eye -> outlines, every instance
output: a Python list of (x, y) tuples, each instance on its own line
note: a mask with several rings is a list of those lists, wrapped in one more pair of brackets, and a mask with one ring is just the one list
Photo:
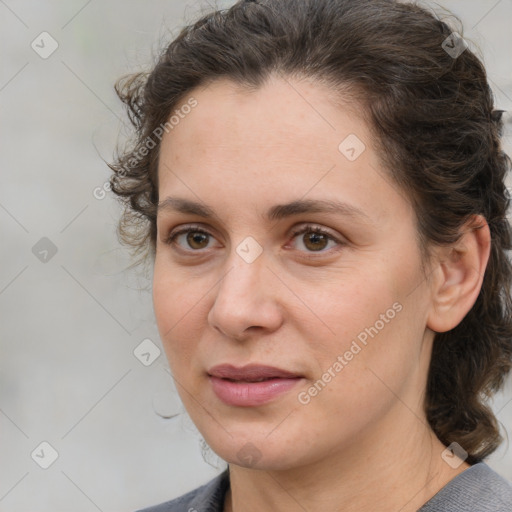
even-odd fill
[[(326, 230), (317, 226), (307, 225), (295, 231), (291, 234), (293, 239), (297, 238), (299, 249), (304, 252), (317, 252), (326, 253), (330, 242), (334, 246), (341, 246), (346, 245)], [(198, 227), (189, 227), (173, 232), (165, 239), (165, 244), (177, 246), (184, 252), (200, 252), (201, 250), (211, 248), (210, 242), (214, 239), (213, 235), (207, 231)], [(299, 238), (299, 235), (304, 235)]]
[(304, 235), (298, 239), (300, 245), (308, 252), (328, 252), (324, 250), (328, 247), (330, 241), (335, 245), (341, 246), (345, 244), (339, 240), (327, 231), (317, 226), (307, 225), (300, 229), (293, 232), (293, 238), (299, 237), (299, 235)]
[(183, 251), (197, 251), (209, 248), (209, 243), (213, 237), (209, 232), (197, 227), (188, 227), (172, 233), (166, 238), (165, 243), (169, 245), (178, 245)]

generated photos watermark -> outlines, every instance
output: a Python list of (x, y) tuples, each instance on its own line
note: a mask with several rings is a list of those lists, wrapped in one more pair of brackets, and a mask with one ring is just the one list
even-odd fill
[(315, 383), (306, 390), (301, 391), (297, 397), (298, 401), (303, 405), (309, 404), (312, 398), (318, 395), (327, 385), (330, 382), (359, 354), (368, 343), (368, 337), (373, 338), (403, 309), (402, 303), (394, 302), (391, 308), (387, 309), (385, 313), (380, 314), (379, 318), (373, 325), (362, 330), (352, 342), (349, 348), (342, 355), (338, 355), (334, 362), (322, 375)]
[[(144, 141), (130, 159), (127, 164), (128, 168), (125, 167), (117, 172), (117, 176), (124, 177), (128, 174), (130, 169), (135, 167), (141, 162), (144, 157), (148, 155), (150, 150), (156, 147), (157, 143), (155, 140), (161, 141), (164, 133), (170, 133), (192, 110), (198, 103), (194, 97), (190, 97), (186, 103), (182, 105), (179, 109), (175, 109), (174, 112), (165, 123), (160, 124)], [(103, 200), (111, 189), (111, 185), (110, 181), (105, 181), (101, 187), (96, 187), (93, 191), (93, 196), (98, 200)]]

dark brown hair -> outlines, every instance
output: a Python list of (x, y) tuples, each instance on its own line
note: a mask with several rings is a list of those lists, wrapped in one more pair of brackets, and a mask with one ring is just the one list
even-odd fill
[(121, 240), (134, 248), (136, 253), (155, 258), (158, 157), (161, 129), (194, 89), (222, 77), (255, 90), (263, 85), (272, 73), (316, 79), (344, 97), (349, 92), (359, 101), (360, 111), (375, 135), (381, 159), (390, 176), (415, 207), (421, 253), (428, 262), (430, 247), (455, 243), (461, 236), (461, 229), (472, 214), (482, 214), (490, 225), (491, 253), (477, 301), (460, 324), (448, 332), (436, 333), (426, 392), (425, 409), (429, 423), (440, 440), (447, 445), (456, 440), (469, 454), (468, 463), (478, 462), (495, 450), (501, 440), (498, 422), (485, 400), (501, 387), (512, 366), (511, 265), (506, 251), (511, 249), (511, 227), (506, 217), (510, 197), (503, 181), (512, 161), (501, 149), (502, 124), (500, 111), (494, 111), (493, 98), (482, 63), (468, 47), (460, 55), (447, 51), (458, 44), (449, 25), (427, 9), (414, 4), (388, 0), (265, 0), (236, 2), (231, 8), (205, 14), (196, 22), (182, 29), (178, 36), (164, 49), (150, 73), (136, 73), (118, 81), (115, 89), (125, 104), (136, 133), (133, 145), (116, 155), (110, 187), (125, 207), (118, 231)]

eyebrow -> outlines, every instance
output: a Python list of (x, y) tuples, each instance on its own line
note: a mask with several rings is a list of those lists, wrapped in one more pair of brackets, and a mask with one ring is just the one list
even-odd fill
[[(355, 206), (350, 204), (335, 200), (329, 200), (312, 199), (308, 200), (295, 200), (291, 202), (272, 206), (267, 212), (265, 218), (270, 221), (277, 220), (304, 213), (332, 213), (349, 217), (355, 220), (361, 220), (373, 224), (373, 222), (367, 214)], [(168, 211), (173, 211), (185, 214), (197, 215), (206, 218), (210, 218), (220, 221), (219, 217), (212, 208), (204, 204), (184, 198), (174, 197), (168, 197), (158, 204), (157, 212)]]

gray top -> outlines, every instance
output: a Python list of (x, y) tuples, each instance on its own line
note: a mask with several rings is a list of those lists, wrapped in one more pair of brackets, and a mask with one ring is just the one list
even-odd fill
[(461, 473), (442, 488), (424, 505), (417, 512), (512, 512), (512, 485), (494, 471), (486, 464), (482, 462), (472, 466)]
[[(512, 512), (512, 485), (483, 462), (474, 465), (462, 472), (446, 485), (424, 505), (417, 512)], [(225, 494), (229, 486), (229, 473), (227, 469), (204, 485), (189, 492), (176, 499), (148, 508), (137, 512), (223, 512)]]

